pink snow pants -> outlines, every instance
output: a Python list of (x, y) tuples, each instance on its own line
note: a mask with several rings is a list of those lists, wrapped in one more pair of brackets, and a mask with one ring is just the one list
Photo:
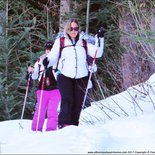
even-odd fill
[[(32, 130), (34, 131), (39, 130), (37, 131), (42, 131), (46, 116), (46, 112), (47, 112), (47, 116), (46, 131), (56, 130), (57, 129), (58, 119), (58, 113), (57, 109), (61, 99), (60, 93), (58, 89), (48, 91), (44, 90), (42, 96), (42, 102), (41, 102), (40, 101), (41, 94), (41, 90), (38, 90), (37, 93), (37, 100), (36, 109), (32, 122)], [(40, 102), (41, 104), (40, 108), (40, 112), (39, 111), (39, 106)], [(40, 114), (40, 116), (38, 116), (38, 113), (41, 113)], [(37, 128), (39, 129), (36, 129)]]

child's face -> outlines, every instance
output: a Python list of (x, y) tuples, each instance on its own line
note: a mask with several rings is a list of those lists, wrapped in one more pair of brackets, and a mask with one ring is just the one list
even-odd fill
[(50, 51), (50, 49), (46, 49), (45, 52), (45, 54), (48, 54)]

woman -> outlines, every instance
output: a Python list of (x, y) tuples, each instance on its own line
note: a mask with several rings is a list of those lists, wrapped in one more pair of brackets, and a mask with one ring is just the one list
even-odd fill
[(28, 69), (28, 72), (32, 74), (32, 79), (35, 80), (37, 79), (38, 81), (37, 92), (37, 99), (36, 110), (33, 118), (32, 125), (32, 130), (35, 131), (42, 131), (43, 129), (44, 122), (46, 117), (46, 111), (47, 113), (47, 118), (46, 131), (56, 130), (57, 129), (58, 119), (58, 111), (57, 111), (59, 103), (61, 98), (59, 90), (58, 90), (56, 81), (54, 76), (52, 67), (47, 68), (49, 69), (44, 68), (44, 66), (42, 63), (43, 59), (44, 59), (51, 49), (53, 45), (53, 42), (49, 41), (48, 41), (45, 46), (45, 54), (42, 55), (35, 64), (34, 67), (31, 67), (31, 65)]
[(56, 39), (56, 40), (51, 51), (44, 60), (44, 65), (48, 65), (48, 67), (54, 65), (54, 64), (58, 64), (58, 74), (57, 79), (58, 85), (61, 95), (61, 99), (60, 112), (58, 118), (58, 128), (62, 128), (69, 125), (74, 125), (78, 126), (79, 122), (79, 119), (81, 111), (83, 104), (84, 97), (88, 81), (88, 71), (87, 54), (93, 58), (97, 49), (97, 53), (96, 57), (101, 57), (103, 52), (104, 40), (103, 35), (100, 39), (100, 47), (98, 47), (98, 38), (96, 37), (96, 41), (95, 45), (89, 44), (87, 44), (87, 52), (85, 49), (83, 45), (83, 41), (79, 36), (80, 30), (80, 26), (77, 20), (75, 19), (70, 19), (67, 23), (65, 28), (64, 31), (64, 47), (61, 52), (61, 58), (60, 55), (60, 38)]

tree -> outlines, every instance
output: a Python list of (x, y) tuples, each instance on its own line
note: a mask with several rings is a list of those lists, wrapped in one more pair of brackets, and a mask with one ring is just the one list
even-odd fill
[(72, 0), (60, 0), (60, 18), (59, 22), (60, 20), (59, 27), (59, 32), (63, 31), (66, 21), (66, 17), (65, 19), (66, 16), (64, 15), (68, 14), (69, 15), (72, 10)]
[[(6, 0), (8, 1), (2, 0), (0, 4), (0, 10), (6, 14), (3, 19), (4, 30), (3, 39), (4, 44), (1, 47), (2, 50), (0, 54), (0, 81), (1, 85), (0, 108), (0, 120), (5, 120), (10, 119), (19, 118), (21, 114), (26, 88), (26, 81), (25, 77), (26, 75), (27, 67), (31, 64), (33, 65), (36, 60), (43, 51), (44, 49), (44, 43), (49, 39), (53, 40), (53, 34), (57, 27), (57, 22), (54, 22), (55, 16), (57, 17), (56, 11), (54, 12), (51, 8), (56, 3), (48, 3), (48, 9), (46, 8), (47, 3), (40, 5), (42, 4), (38, 2), (34, 4), (34, 1), (12, 0), (14, 1)], [(31, 118), (32, 114), (35, 104), (36, 100), (34, 96), (35, 96), (35, 88), (31, 88), (31, 91), (29, 92), (26, 106), (25, 115), (26, 118)], [(32, 6), (34, 5), (38, 6), (35, 8)], [(50, 15), (47, 19), (47, 17), (50, 13)], [(49, 22), (49, 17), (50, 19), (51, 22)]]
[(87, 9), (86, 22), (86, 31), (85, 31), (88, 35), (89, 29), (89, 16), (90, 4), (90, 0), (87, 0)]
[(122, 58), (122, 62), (123, 88), (127, 88), (138, 83), (146, 81), (155, 70), (153, 66), (155, 61), (154, 58), (154, 53), (152, 35), (149, 35), (155, 30), (151, 29), (150, 29), (153, 19), (152, 14), (151, 16), (149, 12), (153, 12), (153, 4), (149, 1), (139, 1), (135, 0), (133, 1), (129, 0), (126, 4), (126, 7), (122, 6), (120, 11), (121, 13), (121, 18), (119, 20), (120, 25), (119, 26), (123, 34), (121, 38), (121, 45), (124, 46), (126, 52), (123, 54)]
[[(96, 76), (106, 97), (120, 92), (130, 86), (137, 83), (141, 82), (149, 77), (154, 71), (154, 20), (154, 0), (139, 0), (141, 1), (133, 0), (91, 0), (89, 5), (89, 1), (75, 0), (60, 1), (52, 0), (25, 0), (27, 1), (19, 0), (1, 0), (0, 5), (0, 50), (1, 48), (0, 57), (0, 120), (19, 118), (21, 114), (26, 88), (26, 81), (25, 77), (27, 68), (30, 64), (33, 65), (37, 58), (40, 56), (44, 49), (44, 43), (48, 40), (54, 40), (57, 32), (61, 31), (64, 26), (61, 21), (66, 22), (66, 19), (73, 17), (78, 19), (79, 22), (83, 31), (89, 31), (90, 35), (94, 36), (100, 26), (103, 26), (105, 30), (105, 48), (103, 57), (97, 60), (98, 71)], [(25, 113), (25, 118), (31, 118), (35, 104), (35, 88), (33, 87), (28, 94), (27, 103)], [(100, 92), (100, 89), (97, 87), (94, 92), (94, 100), (102, 99), (103, 97)], [(89, 9), (89, 17), (87, 14)]]

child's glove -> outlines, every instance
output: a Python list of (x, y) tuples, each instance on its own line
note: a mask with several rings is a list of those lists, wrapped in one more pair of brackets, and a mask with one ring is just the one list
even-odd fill
[(43, 61), (43, 64), (46, 69), (49, 63), (48, 58), (46, 56)]

